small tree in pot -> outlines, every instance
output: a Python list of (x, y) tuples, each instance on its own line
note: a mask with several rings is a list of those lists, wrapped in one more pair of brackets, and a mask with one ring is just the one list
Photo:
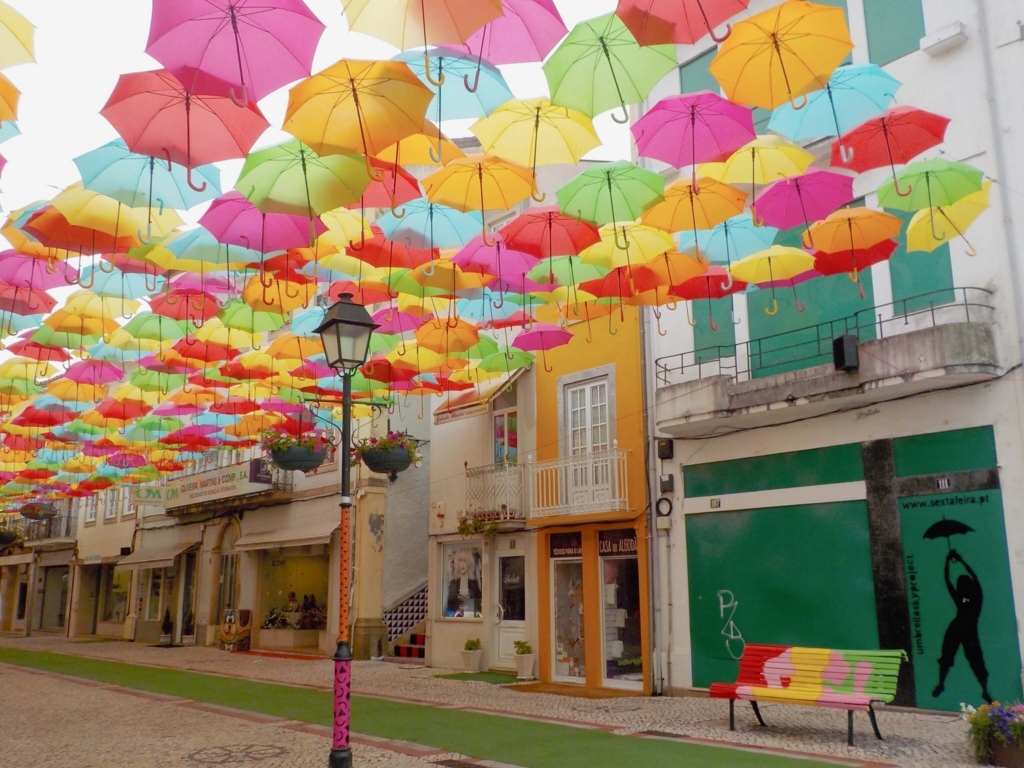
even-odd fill
[(517, 671), (517, 679), (524, 680), (528, 680), (533, 679), (535, 656), (529, 642), (524, 640), (514, 641), (515, 651), (515, 660)]
[(173, 640), (173, 624), (171, 618), (170, 609), (166, 607), (164, 617), (161, 626), (160, 644), (164, 646), (171, 647)]
[(464, 663), (466, 671), (472, 673), (479, 672), (482, 666), (482, 645), (481, 641), (478, 637), (477, 639), (467, 639), (464, 646), (463, 655)]

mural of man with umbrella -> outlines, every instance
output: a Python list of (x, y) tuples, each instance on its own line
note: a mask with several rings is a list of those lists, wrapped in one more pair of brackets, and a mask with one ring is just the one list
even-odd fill
[[(955, 605), (956, 613), (945, 632), (939, 661), (939, 680), (931, 695), (936, 698), (944, 692), (946, 677), (954, 665), (957, 652), (962, 645), (967, 662), (982, 688), (982, 697), (991, 704), (992, 698), (988, 691), (988, 674), (978, 632), (978, 627), (983, 601), (982, 588), (975, 572), (956, 550), (950, 546), (949, 536), (974, 532), (971, 527), (961, 521), (943, 519), (928, 528), (924, 534), (924, 539), (946, 538), (949, 549), (944, 565), (944, 576), (948, 592)], [(955, 586), (951, 579), (951, 565), (957, 563), (966, 571), (958, 576)]]

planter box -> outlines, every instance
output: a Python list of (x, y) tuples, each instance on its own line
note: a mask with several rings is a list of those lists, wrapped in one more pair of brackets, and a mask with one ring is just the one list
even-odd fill
[(514, 654), (517, 671), (517, 679), (522, 680), (530, 680), (534, 678), (534, 674), (535, 654)]
[(270, 450), (270, 457), (273, 463), (280, 468), (286, 470), (296, 470), (306, 472), (313, 471), (323, 464), (327, 457), (327, 447), (317, 450), (297, 446), (292, 446), (282, 450)]
[(413, 464), (408, 449), (397, 447), (396, 448), (384, 449), (373, 448), (366, 451), (361, 457), (363, 462), (371, 471), (387, 475), (392, 482), (397, 478), (397, 474), (409, 468)]
[(1013, 743), (1005, 743), (998, 740), (994, 740), (991, 744), (991, 764), (997, 766), (1002, 766), (1005, 768), (1024, 768), (1024, 746)]
[(319, 649), (319, 630), (267, 629), (259, 629), (256, 646), (263, 650), (278, 650)]
[(462, 652), (465, 669), (468, 672), (480, 672), (482, 665), (482, 659), (483, 651), (482, 650), (470, 651), (463, 650)]

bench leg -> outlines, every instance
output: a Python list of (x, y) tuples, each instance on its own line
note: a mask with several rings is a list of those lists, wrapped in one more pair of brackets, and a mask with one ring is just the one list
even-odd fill
[(853, 710), (848, 710), (848, 746), (854, 746), (854, 731)]
[(735, 700), (731, 699), (729, 701), (729, 727), (731, 731), (735, 731), (734, 708)]
[(877, 724), (876, 715), (873, 709), (872, 705), (870, 705), (868, 710), (870, 721), (877, 739), (880, 740), (884, 740), (880, 732)]
[(751, 701), (752, 708), (759, 723), (762, 727), (767, 727), (762, 717), (760, 712), (756, 701)]

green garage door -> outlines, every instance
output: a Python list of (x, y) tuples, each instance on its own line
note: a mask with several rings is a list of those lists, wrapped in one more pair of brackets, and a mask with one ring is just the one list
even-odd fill
[(696, 687), (734, 680), (745, 643), (766, 643), (847, 649), (878, 649), (878, 637), (866, 502), (846, 502), (690, 515), (685, 519), (688, 562), (693, 680)]

